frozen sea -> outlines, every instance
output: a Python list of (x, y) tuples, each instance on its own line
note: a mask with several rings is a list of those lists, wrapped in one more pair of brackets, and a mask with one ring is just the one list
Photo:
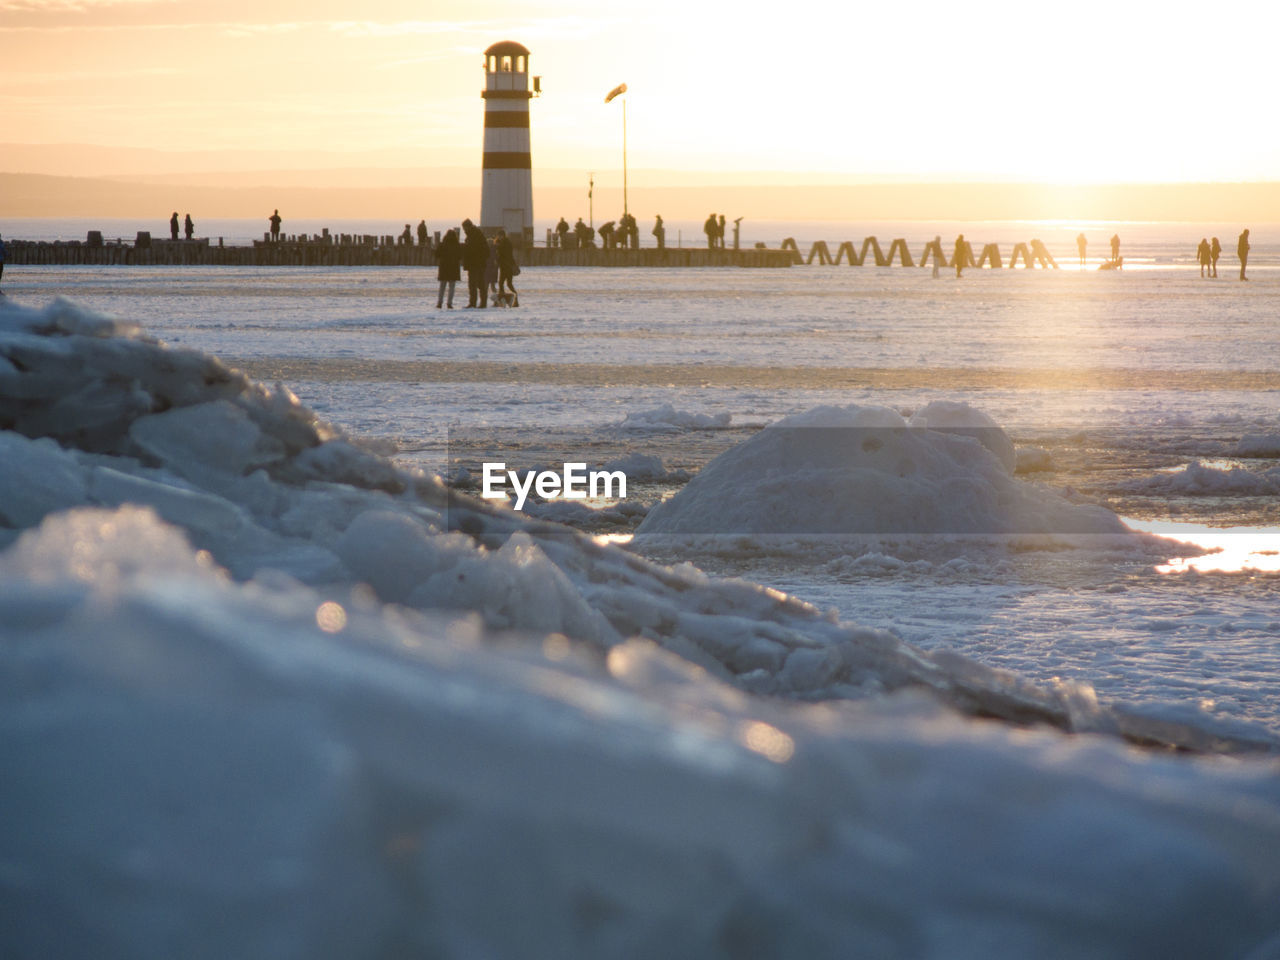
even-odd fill
[[(637, 453), (661, 457), (666, 469), (695, 472), (716, 454), (779, 418), (820, 405), (876, 404), (909, 413), (936, 399), (965, 401), (991, 416), (1021, 448), (1034, 449), (1048, 467), (1023, 476), (1109, 506), (1142, 528), (1229, 533), (1224, 543), (1247, 554), (1228, 572), (1164, 572), (1169, 565), (1095, 556), (1090, 550), (932, 563), (926, 556), (867, 558), (724, 551), (690, 559), (717, 573), (745, 576), (927, 647), (947, 646), (1040, 682), (1060, 678), (1089, 683), (1110, 698), (1182, 704), (1280, 729), (1280, 611), (1271, 534), (1280, 521), (1280, 338), (1280, 266), (1263, 259), (1241, 285), (1224, 257), (1218, 281), (1202, 280), (1195, 266), (1139, 257), (1124, 271), (1080, 270), (1064, 256), (1062, 271), (968, 271), (961, 280), (919, 269), (798, 267), (787, 270), (526, 270), (520, 309), (436, 311), (431, 271), (404, 269), (11, 269), (6, 287), (12, 300), (38, 305), (57, 295), (134, 322), (170, 344), (207, 351), (267, 382), (282, 381), (320, 415), (387, 450), (403, 465), (443, 471), (450, 439), (483, 438), (490, 456), (528, 467), (543, 460), (607, 460)], [(670, 495), (675, 486), (645, 488), (641, 502)], [(1239, 444), (1246, 437), (1274, 439), (1249, 451)], [(527, 452), (542, 433), (545, 449)]]
[[(652, 559), (684, 584), (720, 583), (811, 603), (824, 623), (867, 627), (963, 677), (970, 662), (1016, 684), (1063, 692), (1082, 712), (1115, 706), (1123, 715), (1256, 744), (1280, 739), (1280, 264), (1259, 229), (1247, 284), (1234, 280), (1234, 255), (1207, 281), (1190, 260), (1202, 228), (1138, 224), (1125, 270), (1101, 271), (1066, 254), (1073, 227), (1041, 228), (1063, 269), (976, 271), (801, 266), (785, 270), (525, 269), (517, 309), (436, 309), (434, 271), (409, 269), (7, 268), (7, 304), (46, 311), (55, 298), (133, 324), (170, 346), (214, 355), (267, 385), (285, 386), (305, 406), (405, 472), (443, 475), (476, 492), (461, 466), (492, 457), (520, 467), (652, 459), (626, 503), (538, 504), (533, 513), (580, 529), (612, 556)], [(460, 652), (427, 654), (431, 702), (453, 704), (441, 730), (512, 765), (522, 752), (563, 767), (579, 791), (529, 771), (502, 786), (467, 780), (467, 817), (432, 850), (442, 858), (390, 894), (366, 877), (356, 882), (369, 903), (421, 894), (454, 914), (433, 930), (369, 934), (455, 956), (503, 956), (515, 944), (537, 943), (533, 955), (639, 955), (673, 931), (678, 955), (767, 955), (991, 956), (1003, 943), (1022, 956), (1280, 956), (1280, 781), (1273, 760), (1182, 759), (1111, 744), (1107, 721), (1072, 737), (1024, 729), (1014, 738), (953, 724), (910, 699), (793, 717), (777, 702), (790, 692), (763, 645), (727, 656), (747, 702), (693, 680), (658, 682), (677, 666), (616, 646), (604, 678), (633, 690), (621, 695), (560, 650), (574, 620), (646, 605), (639, 585), (599, 596), (545, 545), (591, 609), (546, 621), (475, 602), (485, 626), (542, 633), (536, 663), (488, 664), (452, 623), (439, 629)], [(702, 536), (678, 538), (636, 529), (664, 500), (673, 505), (716, 458), (758, 437), (765, 426), (821, 407), (883, 409), (904, 420), (940, 404), (966, 404), (1003, 430), (1018, 458), (1011, 481), (1072, 510), (1098, 505), (1163, 540), (1126, 544), (1070, 526), (1025, 538), (982, 527), (986, 513), (945, 484), (938, 515), (977, 517), (977, 536), (894, 528), (815, 541), (793, 520), (742, 529), (712, 510)], [(242, 593), (220, 580), (167, 602), (216, 620), (221, 606), (245, 623), (285, 623), (326, 581), (312, 555), (253, 546), (239, 534), (210, 548)], [(401, 720), (439, 720), (404, 681), (306, 652), (291, 625), (285, 652), (249, 654), (253, 667), (339, 692), (346, 669), (405, 697)], [(355, 862), (297, 836), (263, 889), (343, 900), (311, 872)], [(0, 871), (33, 911), (93, 893), (90, 879), (63, 890), (10, 841)], [(764, 496), (753, 516), (800, 517), (879, 505), (858, 485), (836, 490), (830, 503), (788, 505), (785, 486), (763, 492), (743, 480), (725, 496)], [(348, 572), (401, 541), (393, 525), (338, 525), (335, 506), (308, 507), (330, 521)], [(254, 946), (319, 956), (330, 922), (310, 913), (291, 930), (253, 913)], [(470, 886), (489, 883), (468, 849), (515, 870), (497, 885), (511, 905), (511, 931), (493, 932)], [(371, 573), (379, 597), (339, 597), (355, 630), (372, 634), (388, 600), (431, 609), (412, 585), (381, 587)], [(46, 514), (41, 541), (14, 541), (5, 567), (11, 579), (73, 538)], [(662, 647), (717, 677), (717, 626), (709, 621)], [(163, 640), (162, 615), (125, 590), (120, 635), (139, 630), (138, 658)], [(834, 846), (780, 827), (794, 801), (841, 806), (839, 816), (803, 814), (842, 834)], [(298, 830), (332, 840), (352, 800), (310, 800)], [(151, 845), (107, 849), (148, 884), (170, 879)], [(531, 586), (511, 573), (512, 604), (540, 610), (542, 593), (568, 590), (553, 574)], [(90, 504), (104, 468), (160, 483), (164, 464), (116, 468), (88, 450)], [(318, 755), (300, 763), (299, 783), (334, 785), (332, 769), (354, 761)], [(669, 879), (664, 857), (673, 858), (697, 918), (653, 893)], [(322, 753), (354, 749), (351, 739), (306, 740), (307, 717), (283, 712), (285, 728)], [(130, 517), (147, 549), (185, 556), (156, 522)], [(665, 827), (623, 801), (627, 791), (660, 807), (686, 797)], [(120, 955), (183, 938), (155, 917), (166, 936), (119, 935)], [(669, 852), (699, 834), (708, 806), (729, 816), (696, 851)], [(804, 764), (802, 782), (761, 786), (795, 751)], [(418, 813), (383, 839), (419, 854)], [(64, 730), (33, 707), (3, 731)], [(569, 756), (582, 744), (618, 775), (586, 774)], [(516, 814), (495, 800), (512, 783), (534, 795)], [(630, 744), (621, 754), (600, 747), (590, 718)], [(183, 711), (168, 702), (135, 722), (182, 722)], [(585, 822), (593, 853), (559, 857)], [(86, 931), (107, 924), (108, 909), (73, 912)], [(264, 573), (272, 555), (295, 584), (285, 590)], [(409, 758), (386, 757), (394, 776), (420, 777)], [(722, 877), (738, 900), (698, 899)], [(545, 902), (515, 889), (551, 875)], [(244, 665), (214, 666), (215, 685), (231, 683)], [(688, 603), (675, 620), (729, 613)], [(745, 601), (738, 617), (782, 622)], [(198, 736), (215, 739), (216, 696)], [(56, 847), (69, 866), (83, 853), (69, 840)], [(798, 698), (828, 700), (839, 689), (818, 686)], [(852, 874), (884, 870), (883, 890)], [(865, 750), (855, 761), (841, 753), (846, 736)], [(574, 808), (572, 830), (555, 819), (562, 804)], [(744, 747), (766, 770), (733, 758)], [(514, 553), (511, 569), (540, 569)], [(51, 575), (64, 593), (75, 575)], [(656, 830), (661, 852), (642, 851)]]

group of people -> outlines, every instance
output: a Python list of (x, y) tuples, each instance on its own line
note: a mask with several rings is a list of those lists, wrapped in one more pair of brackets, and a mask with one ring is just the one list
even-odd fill
[(616, 247), (639, 249), (639, 228), (635, 217), (627, 212), (622, 215), (617, 222), (616, 227), (614, 221), (608, 221), (599, 228), (599, 233), (603, 249), (610, 250)]
[[(171, 240), (176, 241), (179, 239), (179, 233), (180, 225), (178, 213), (176, 211), (172, 213), (169, 223)], [(192, 240), (194, 233), (194, 223), (190, 214), (188, 212), (182, 222), (182, 227), (185, 232), (185, 240)]]
[[(1118, 234), (1113, 234), (1109, 241), (1110, 249), (1110, 259), (1102, 263), (1099, 269), (1116, 269), (1122, 267), (1123, 259), (1120, 255), (1120, 246), (1121, 242)], [(1086, 254), (1088, 242), (1083, 232), (1077, 235), (1076, 242), (1080, 266), (1084, 267), (1086, 260)]]
[[(418, 223), (416, 230), (418, 247), (430, 247), (430, 240), (427, 226), (424, 219)], [(410, 224), (406, 223), (398, 241), (401, 245), (413, 246), (414, 242), (413, 232), (411, 230)]]
[[(638, 224), (635, 217), (626, 211), (617, 221), (607, 221), (598, 230), (603, 249), (612, 249), (616, 247), (638, 249), (640, 245)], [(554, 245), (562, 249), (594, 248), (597, 230), (579, 218), (572, 228), (562, 216), (554, 229)], [(652, 232), (658, 249), (665, 249), (665, 227), (661, 215), (656, 215)]]
[(521, 270), (515, 260), (513, 244), (504, 229), (499, 228), (491, 242), (469, 218), (461, 224), (462, 238), (457, 228), (448, 229), (436, 249), (438, 290), (437, 309), (453, 308), (455, 287), (464, 269), (468, 275), (468, 308), (488, 308), (491, 295), (495, 305), (519, 306), (519, 302), (513, 279)]
[[(1217, 278), (1217, 262), (1221, 254), (1222, 249), (1218, 238), (1213, 236), (1212, 240), (1203, 237), (1197, 248), (1197, 258), (1200, 268), (1200, 277)], [(1245, 228), (1238, 238), (1237, 253), (1240, 263), (1240, 270), (1239, 279), (1243, 281), (1248, 279), (1246, 272), (1248, 257), (1250, 248), (1249, 239), (1250, 230)]]
[(707, 238), (708, 249), (725, 249), (725, 235), (726, 217), (722, 214), (718, 215), (713, 212), (707, 217), (703, 228)]

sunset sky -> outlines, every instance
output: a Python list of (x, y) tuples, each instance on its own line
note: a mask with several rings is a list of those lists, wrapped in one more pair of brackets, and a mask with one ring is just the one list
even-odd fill
[(627, 82), (628, 161), (632, 168), (909, 178), (1083, 181), (1280, 180), (1280, 126), (1272, 122), (1274, 30), (1269, 2), (1218, 5), (1120, 1), (1067, 3), (807, 2), (795, 4), (654, 0), (626, 5), (583, 0), (451, 2), (412, 0), (0, 0), (0, 143), (94, 144), (182, 151), (219, 151), (227, 167), (290, 166), (288, 157), (318, 150), (352, 152), (356, 164), (475, 166), (482, 143), (482, 51), (498, 39), (525, 43), (546, 95), (532, 105), (535, 167), (606, 171), (620, 167), (621, 102), (602, 102), (616, 83)]

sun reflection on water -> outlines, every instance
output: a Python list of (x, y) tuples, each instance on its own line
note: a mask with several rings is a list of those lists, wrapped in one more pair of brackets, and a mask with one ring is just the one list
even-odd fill
[(1126, 523), (1133, 529), (1185, 542), (1208, 552), (1198, 556), (1174, 557), (1154, 568), (1158, 573), (1169, 574), (1191, 572), (1236, 572), (1251, 571), (1265, 573), (1280, 573), (1280, 527), (1250, 527), (1216, 528), (1200, 524), (1170, 521), (1149, 521), (1126, 519)]

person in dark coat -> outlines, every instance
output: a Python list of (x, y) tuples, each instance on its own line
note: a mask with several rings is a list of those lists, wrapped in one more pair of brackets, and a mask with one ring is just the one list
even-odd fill
[(428, 229), (423, 218), (417, 226), (418, 245), (425, 248), (428, 244)]
[(487, 288), (485, 274), (490, 252), (490, 246), (482, 231), (469, 218), (462, 223), (464, 236), (463, 245), (463, 265), (468, 277), (468, 308), (487, 307)]
[(485, 287), (488, 295), (494, 298), (494, 305), (498, 306), (497, 298), (499, 274), (499, 257), (497, 248), (498, 238), (494, 237), (489, 243), (489, 254), (485, 269)]
[(1210, 271), (1212, 259), (1211, 247), (1207, 238), (1202, 238), (1197, 248), (1197, 257), (1200, 269), (1200, 273), (1201, 279), (1211, 275)]
[(171, 216), (169, 223), (171, 235), (171, 240), (176, 241), (179, 237), (179, 219), (178, 214), (175, 210)]
[(461, 277), (462, 247), (459, 241), (457, 229), (450, 229), (442, 239), (436, 252), (436, 257), (438, 266), (437, 277), (439, 284), (437, 302), (437, 309), (441, 309), (444, 305), (447, 290), (447, 307), (452, 310), (456, 283)]
[(503, 295), (504, 288), (509, 289), (511, 296), (511, 306), (519, 306), (518, 296), (513, 283), (513, 278), (518, 268), (515, 259), (513, 246), (510, 239), (504, 230), (499, 230), (497, 241), (498, 267), (499, 275), (497, 291), (499, 296)]
[(1217, 263), (1220, 256), (1222, 249), (1219, 239), (1216, 236), (1211, 239), (1211, 247), (1210, 251), (1211, 257), (1211, 278), (1217, 278)]
[(193, 221), (189, 213), (185, 215), (184, 224), (185, 238), (189, 240), (193, 239), (194, 227)]
[(282, 221), (277, 208), (269, 218), (271, 240), (274, 242), (279, 240), (280, 230)]
[(1240, 262), (1240, 272), (1239, 279), (1243, 281), (1248, 279), (1246, 275), (1246, 271), (1248, 256), (1250, 248), (1249, 237), (1250, 231), (1246, 228), (1240, 235), (1238, 239), (1237, 251)]

